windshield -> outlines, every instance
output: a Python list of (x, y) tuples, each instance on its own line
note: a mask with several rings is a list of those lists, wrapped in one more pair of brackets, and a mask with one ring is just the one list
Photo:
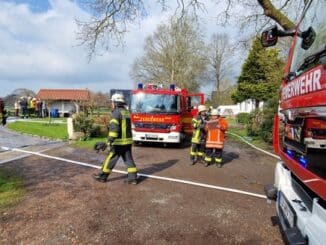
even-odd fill
[(325, 0), (314, 0), (309, 8), (306, 13), (304, 17), (300, 26), (300, 32), (306, 31), (310, 26), (314, 29), (316, 33), (316, 38), (315, 40), (309, 49), (305, 50), (301, 47), (302, 39), (299, 37), (294, 50), (294, 54), (291, 67), (291, 72), (297, 72), (300, 66), (304, 63), (304, 59), (309, 56), (313, 55), (325, 49), (326, 31), (326, 27)]
[(180, 103), (179, 96), (177, 95), (159, 94), (154, 94), (138, 93), (132, 95), (131, 108), (131, 112), (142, 113), (154, 113), (158, 114), (163, 113), (161, 114), (170, 113), (178, 113), (180, 110)]

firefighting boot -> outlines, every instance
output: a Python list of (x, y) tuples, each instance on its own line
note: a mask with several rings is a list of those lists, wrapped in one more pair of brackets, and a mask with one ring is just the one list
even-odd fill
[(221, 168), (222, 166), (222, 158), (215, 158), (215, 162), (216, 162), (218, 168)]
[(138, 181), (137, 183), (137, 179), (133, 179), (135, 180), (128, 180), (127, 182), (128, 184), (137, 185)]
[(190, 159), (190, 165), (193, 165), (197, 162), (195, 157), (191, 156)]
[(92, 177), (97, 181), (104, 183), (106, 182), (109, 174), (108, 174), (101, 172), (97, 174), (92, 175), (94, 176)]

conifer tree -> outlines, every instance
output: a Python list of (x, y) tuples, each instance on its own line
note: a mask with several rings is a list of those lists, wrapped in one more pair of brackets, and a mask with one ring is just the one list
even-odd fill
[(284, 63), (279, 57), (279, 53), (277, 49), (267, 49), (263, 48), (258, 37), (256, 37), (253, 42), (253, 44), (248, 56), (242, 67), (242, 70), (238, 80), (237, 90), (232, 94), (232, 99), (236, 102), (241, 102), (248, 99), (252, 99), (255, 101), (256, 109), (258, 109), (259, 101), (266, 101), (273, 97), (277, 92), (282, 78), (283, 72)]

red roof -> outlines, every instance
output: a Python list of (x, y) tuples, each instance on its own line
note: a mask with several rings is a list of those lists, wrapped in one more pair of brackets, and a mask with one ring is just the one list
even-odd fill
[(90, 91), (86, 89), (39, 89), (41, 90), (37, 93), (36, 97), (41, 99), (42, 100), (73, 100), (78, 101), (83, 100), (81, 101), (86, 101), (90, 99)]

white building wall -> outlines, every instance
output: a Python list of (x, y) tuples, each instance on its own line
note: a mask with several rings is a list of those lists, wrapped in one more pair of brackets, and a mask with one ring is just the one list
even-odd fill
[[(255, 104), (253, 100), (248, 100), (244, 101), (235, 105), (222, 105), (218, 107), (217, 108), (221, 115), (229, 116), (230, 115), (236, 115), (240, 113), (248, 113), (252, 112), (255, 108)], [(263, 102), (260, 102), (259, 104), (259, 108), (262, 109), (263, 107)]]

